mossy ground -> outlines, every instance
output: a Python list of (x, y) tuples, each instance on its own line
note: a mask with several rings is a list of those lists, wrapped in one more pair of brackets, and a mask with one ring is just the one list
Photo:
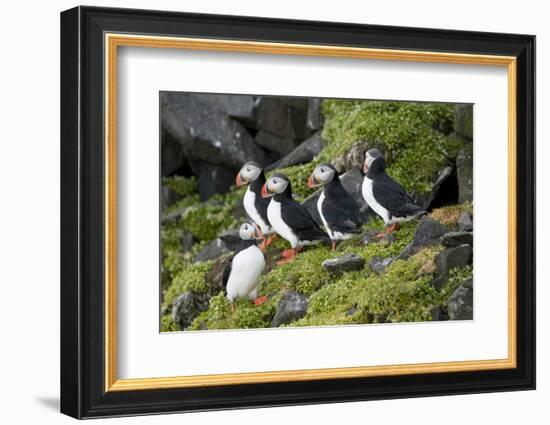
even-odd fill
[[(326, 245), (305, 249), (293, 262), (280, 266), (275, 266), (281, 250), (289, 246), (280, 238), (266, 251), (267, 267), (260, 281), (260, 293), (268, 295), (268, 301), (257, 308), (248, 300), (239, 300), (234, 315), (223, 293), (212, 296), (208, 310), (200, 314), (190, 326), (190, 330), (269, 327), (279, 301), (286, 290), (293, 290), (304, 294), (310, 299), (307, 316), (287, 326), (316, 326), (321, 325), (430, 320), (430, 309), (445, 302), (464, 276), (471, 275), (471, 268), (452, 273), (449, 283), (439, 292), (429, 284), (432, 261), (442, 247), (426, 248), (407, 260), (395, 260), (382, 275), (370, 271), (369, 262), (375, 257), (394, 257), (412, 240), (416, 222), (407, 223), (398, 230), (392, 243), (381, 241), (364, 244), (362, 237), (366, 232), (383, 229), (382, 221), (375, 220), (366, 225), (362, 235), (340, 244), (335, 254)], [(289, 175), (297, 199), (302, 200), (313, 192), (307, 188), (307, 178), (316, 165), (343, 155), (357, 140), (366, 140), (385, 149), (389, 173), (409, 191), (424, 192), (429, 189), (435, 174), (455, 156), (459, 146), (457, 141), (450, 133), (453, 121), (453, 106), (443, 104), (326, 100), (322, 105), (325, 116), (324, 137), (329, 143), (312, 162), (279, 170)], [(209, 284), (206, 277), (214, 262), (192, 264), (192, 257), (223, 230), (237, 227), (244, 218), (235, 213), (241, 203), (245, 188), (234, 188), (224, 195), (217, 195), (205, 202), (199, 202), (195, 179), (167, 178), (163, 182), (183, 197), (168, 210), (185, 209), (179, 221), (163, 225), (161, 239), (163, 259), (162, 276), (163, 297), (161, 331), (179, 330), (170, 317), (169, 308), (173, 299), (185, 290), (207, 291)], [(366, 260), (364, 270), (333, 276), (321, 267), (322, 261), (347, 252), (355, 252)], [(434, 210), (431, 216), (453, 228), (461, 212), (471, 210), (471, 203)], [(190, 252), (182, 252), (180, 241), (183, 232), (191, 232), (197, 241)]]

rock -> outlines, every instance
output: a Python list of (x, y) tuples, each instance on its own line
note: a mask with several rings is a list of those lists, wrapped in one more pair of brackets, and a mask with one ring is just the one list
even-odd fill
[(463, 212), (459, 217), (458, 222), (457, 220), (458, 227), (460, 231), (470, 232), (473, 231), (473, 222), (471, 216), (467, 212)]
[(373, 257), (370, 262), (369, 265), (372, 270), (379, 275), (383, 273), (387, 267), (393, 260), (393, 258), (387, 258)]
[(440, 306), (442, 305), (434, 307), (431, 311), (432, 321), (440, 321), (449, 320), (447, 309), (447, 306)]
[(161, 220), (161, 224), (167, 224), (173, 222), (177, 222), (185, 212), (187, 209), (187, 207), (181, 207), (162, 215)]
[(451, 232), (446, 234), (441, 237), (441, 244), (446, 247), (454, 247), (465, 244), (473, 246), (473, 232), (464, 232), (458, 231), (460, 232)]
[(189, 291), (183, 293), (174, 300), (172, 306), (172, 318), (174, 322), (179, 325), (182, 329), (186, 329), (200, 313), (205, 311), (209, 308), (209, 303), (207, 294), (197, 292)]
[(422, 194), (419, 196), (412, 196), (417, 200), (418, 204), (428, 210), (458, 203), (459, 190), (456, 169), (452, 166), (447, 166), (440, 170), (432, 186), (431, 191), (426, 194)]
[(198, 190), (201, 201), (205, 201), (215, 194), (220, 193), (227, 193), (232, 185), (234, 184), (235, 175), (235, 171), (224, 166), (216, 165), (212, 165), (206, 162), (198, 161), (193, 163), (192, 167), (195, 175), (198, 177)]
[(323, 128), (324, 120), (321, 109), (321, 99), (317, 98), (308, 98), (307, 126), (308, 129), (315, 131), (317, 131)]
[(303, 142), (284, 157), (278, 161), (266, 167), (265, 170), (268, 171), (275, 169), (285, 168), (291, 166), (306, 163), (312, 161), (322, 150), (326, 146), (327, 142), (326, 140), (322, 138), (320, 133), (315, 133), (315, 134)]
[(196, 255), (193, 262), (199, 262), (211, 260), (216, 259), (222, 255), (227, 253), (230, 251), (226, 247), (224, 242), (220, 239), (216, 238), (208, 244), (198, 253)]
[(332, 273), (338, 274), (344, 272), (361, 270), (364, 266), (365, 260), (357, 254), (353, 253), (347, 253), (340, 257), (324, 260), (322, 263), (322, 267), (328, 271)]
[(263, 148), (271, 153), (275, 153), (275, 157), (280, 158), (286, 155), (292, 151), (298, 146), (300, 142), (296, 139), (286, 138), (275, 135), (264, 130), (260, 130), (256, 135), (255, 140), (257, 144)]
[(455, 268), (462, 268), (470, 264), (471, 264), (473, 251), (471, 246), (466, 244), (458, 246), (444, 249), (434, 259), (436, 267), (435, 276), (431, 284), (437, 289), (441, 289), (448, 279), (450, 271)]
[(417, 247), (433, 245), (438, 243), (441, 236), (449, 232), (449, 228), (443, 224), (432, 218), (428, 216), (423, 216), (420, 221), (417, 227), (413, 238), (412, 245)]
[(202, 161), (212, 165), (221, 165), (236, 172), (246, 161), (255, 161), (263, 165), (269, 164), (269, 159), (263, 150), (257, 146), (245, 127), (208, 103), (200, 100), (198, 96), (190, 94), (162, 92), (161, 97), (161, 116), (163, 128), (179, 142), (191, 166), (197, 161)]
[(181, 234), (180, 241), (180, 245), (183, 252), (186, 252), (190, 250), (196, 241), (195, 238), (191, 232), (184, 232)]
[(454, 292), (449, 299), (447, 305), (448, 315), (450, 320), (473, 320), (473, 290), (472, 288), (460, 285)]
[(459, 194), (458, 198), (459, 204), (468, 201), (472, 201), (473, 197), (473, 149), (472, 144), (469, 144), (459, 152), (456, 161), (457, 175)]
[(248, 95), (235, 95), (213, 94), (196, 94), (199, 100), (220, 111), (232, 118), (239, 121), (248, 127), (255, 127), (256, 123), (256, 100), (254, 96)]
[(188, 169), (188, 162), (184, 152), (183, 148), (176, 138), (175, 138), (169, 133), (163, 130), (161, 133), (161, 171), (162, 177), (170, 176), (184, 170)]
[(345, 312), (346, 316), (353, 316), (358, 310), (358, 309), (357, 305), (354, 305)]
[(473, 136), (473, 109), (472, 105), (462, 104), (455, 106), (454, 128), (455, 132), (471, 140), (472, 140)]
[(170, 206), (174, 204), (181, 199), (181, 196), (168, 186), (163, 185), (161, 188), (161, 206), (162, 210), (163, 210)]
[(310, 134), (306, 124), (308, 107), (307, 99), (303, 98), (292, 98), (263, 96), (258, 98), (256, 105), (257, 119), (257, 126), (258, 130), (267, 132), (281, 138), (297, 141), (305, 140)]
[(304, 317), (307, 311), (308, 301), (306, 296), (293, 291), (288, 291), (283, 296), (277, 307), (276, 312), (271, 324), (271, 327), (278, 327), (284, 324), (287, 324)]
[[(367, 222), (369, 218), (374, 216), (375, 214), (367, 205), (362, 195), (362, 185), (364, 177), (362, 172), (357, 168), (353, 168), (339, 177), (343, 185), (346, 189), (355, 199), (358, 203), (362, 214), (364, 222)], [(305, 199), (302, 204), (316, 221), (320, 225), (322, 225), (322, 221), (319, 215), (317, 207), (317, 201), (322, 191), (322, 188)]]

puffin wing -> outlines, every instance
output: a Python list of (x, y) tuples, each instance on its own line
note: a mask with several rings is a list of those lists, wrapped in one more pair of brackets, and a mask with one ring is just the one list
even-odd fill
[(424, 209), (415, 204), (414, 201), (401, 185), (387, 175), (384, 176), (374, 181), (373, 188), (373, 195), (378, 203), (389, 211), (393, 216), (404, 217), (422, 213)]
[(227, 289), (227, 283), (229, 279), (232, 269), (232, 262), (233, 258), (230, 259), (232, 260), (227, 263), (222, 272), (222, 278), (223, 290), (226, 291)]
[(338, 202), (329, 202), (325, 199), (322, 206), (323, 215), (332, 229), (338, 231), (346, 233), (357, 233), (361, 231), (362, 219), (360, 213), (359, 207), (353, 197), (346, 192), (344, 196), (339, 197)]
[(302, 240), (309, 240), (328, 239), (328, 235), (322, 230), (320, 228), (308, 212), (305, 207), (293, 200), (288, 200), (281, 209), (281, 215), (283, 220), (298, 236)]

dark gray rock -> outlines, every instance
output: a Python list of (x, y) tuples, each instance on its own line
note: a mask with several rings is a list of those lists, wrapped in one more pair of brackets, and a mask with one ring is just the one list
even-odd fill
[(454, 292), (449, 299), (447, 305), (448, 315), (450, 320), (473, 320), (473, 288), (460, 285)]
[(205, 311), (208, 309), (209, 305), (208, 297), (206, 293), (200, 293), (192, 291), (188, 291), (183, 293), (174, 300), (172, 306), (172, 320), (182, 328), (180, 329), (186, 329), (200, 313)]
[(181, 196), (168, 186), (163, 185), (161, 188), (161, 206), (162, 210), (163, 210), (170, 206), (174, 204), (179, 200), (181, 199)]
[(293, 291), (288, 291), (283, 296), (277, 307), (276, 312), (271, 324), (271, 327), (278, 327), (284, 324), (288, 324), (305, 316), (308, 306), (308, 301), (306, 296)]
[(472, 201), (473, 197), (473, 149), (472, 144), (469, 144), (460, 151), (456, 160), (457, 176), (459, 193), (458, 199), (460, 204), (467, 201)]
[(285, 168), (291, 166), (306, 163), (312, 161), (322, 150), (326, 146), (327, 142), (326, 140), (322, 138), (320, 133), (315, 133), (315, 134), (303, 142), (284, 157), (278, 161), (266, 167), (265, 170), (268, 171), (275, 169)]
[(462, 268), (472, 263), (473, 250), (471, 246), (466, 244), (458, 246), (444, 249), (435, 258), (436, 272), (435, 270), (434, 278), (431, 283), (437, 289), (441, 289), (448, 280), (450, 271), (455, 268)]
[(473, 231), (473, 222), (471, 217), (469, 213), (465, 212), (463, 212), (459, 217), (457, 224), (460, 231), (464, 231), (468, 232)]
[(211, 260), (219, 258), (220, 256), (229, 252), (229, 251), (222, 240), (218, 238), (216, 238), (208, 244), (198, 253), (196, 255), (193, 262), (199, 262)]
[(308, 129), (315, 131), (317, 131), (323, 128), (324, 120), (321, 109), (321, 99), (317, 98), (308, 98), (307, 126)]
[(390, 265), (393, 260), (393, 258), (387, 258), (373, 257), (370, 262), (369, 265), (372, 270), (379, 275), (385, 272), (386, 269), (388, 265)]
[(455, 132), (465, 137), (471, 141), (473, 137), (473, 105), (460, 104), (462, 105), (456, 105), (455, 107), (454, 128)]
[(473, 246), (473, 232), (463, 232), (459, 231), (457, 232), (451, 232), (446, 234), (441, 237), (441, 244), (446, 247), (454, 247), (465, 244)]
[(292, 98), (263, 96), (258, 98), (256, 105), (257, 121), (258, 130), (262, 130), (281, 138), (293, 140), (304, 140), (309, 136), (310, 132), (307, 128), (306, 120), (307, 122), (308, 103), (306, 98)]
[(413, 193), (411, 194), (416, 203), (426, 209), (431, 209), (440, 207), (446, 205), (458, 203), (458, 188), (456, 172), (453, 166), (444, 166), (438, 173), (432, 184), (431, 191), (424, 193)]
[[(367, 205), (362, 195), (362, 185), (364, 177), (363, 173), (357, 168), (353, 168), (340, 176), (340, 180), (345, 188), (355, 199), (359, 205), (363, 218), (364, 222), (367, 222), (369, 218), (373, 217), (375, 214)], [(322, 188), (305, 199), (302, 204), (308, 211), (314, 219), (319, 225), (322, 225), (322, 221), (318, 212), (317, 205), (317, 201), (322, 191)]]
[(180, 241), (180, 245), (183, 252), (186, 252), (190, 250), (196, 241), (195, 238), (191, 232), (184, 232), (181, 234)]
[(208, 94), (194, 94), (199, 100), (220, 111), (232, 118), (241, 122), (248, 127), (254, 127), (256, 120), (256, 100), (254, 96), (248, 95), (240, 95)]
[(217, 193), (222, 194), (228, 192), (230, 188), (234, 183), (236, 172), (231, 169), (224, 166), (217, 165), (213, 165), (203, 161), (198, 161), (193, 163), (192, 168), (195, 174), (198, 178), (198, 190), (201, 201), (205, 201)]
[(322, 263), (322, 267), (329, 271), (329, 272), (337, 274), (350, 271), (355, 271), (363, 269), (365, 264), (365, 260), (357, 254), (353, 253), (347, 253), (342, 256), (335, 258), (324, 260)]
[(188, 162), (183, 149), (179, 141), (166, 131), (161, 131), (161, 171), (162, 177), (170, 176), (179, 171), (188, 168)]
[(256, 144), (260, 146), (271, 153), (275, 154), (275, 157), (279, 158), (286, 155), (295, 149), (300, 143), (299, 139), (288, 138), (282, 137), (268, 132), (264, 130), (259, 130), (255, 137)]
[(449, 320), (447, 309), (447, 306), (443, 306), (439, 305), (440, 306), (435, 306), (431, 311), (432, 319), (430, 320), (435, 321), (440, 321)]
[(421, 217), (421, 219), (417, 227), (413, 238), (412, 245), (417, 247), (433, 245), (439, 243), (440, 237), (445, 234), (449, 232), (449, 228), (443, 224), (432, 218), (428, 216)]
[(355, 167), (362, 170), (364, 164), (366, 151), (372, 148), (379, 148), (383, 153), (384, 151), (380, 145), (375, 142), (369, 141), (360, 140), (360, 141), (355, 142), (347, 152), (346, 154), (333, 160), (333, 164), (339, 173), (341, 173), (351, 169)]
[(353, 316), (358, 310), (358, 309), (357, 305), (354, 305), (346, 311), (346, 316)]
[(263, 150), (255, 144), (253, 139), (243, 125), (194, 95), (182, 93), (169, 93), (163, 92), (161, 96), (161, 116), (163, 129), (172, 135), (180, 144), (188, 161), (192, 165), (197, 161), (202, 161), (214, 165), (219, 165), (237, 171), (245, 162), (253, 160), (263, 165), (269, 164), (269, 159)]
[(173, 210), (168, 213), (162, 215), (161, 220), (162, 225), (166, 224), (176, 222), (180, 219), (187, 209), (187, 207), (180, 207), (182, 208), (177, 208)]

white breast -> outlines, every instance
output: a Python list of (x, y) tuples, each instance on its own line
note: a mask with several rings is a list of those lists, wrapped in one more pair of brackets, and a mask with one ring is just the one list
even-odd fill
[(325, 218), (323, 214), (322, 207), (324, 200), (325, 202), (325, 197), (324, 192), (321, 192), (321, 194), (318, 199), (317, 204), (317, 208), (322, 221), (325, 228), (328, 233), (330, 238), (334, 240), (334, 235)]
[(272, 229), (259, 214), (255, 206), (256, 194), (248, 188), (243, 199), (243, 203), (245, 210), (250, 218), (259, 226), (263, 234), (268, 234), (273, 233)]
[(281, 204), (273, 199), (272, 199), (268, 205), (267, 214), (271, 225), (278, 234), (285, 239), (290, 242), (292, 248), (297, 248), (299, 240), (296, 235), (293, 231), (283, 220), (281, 214)]
[(362, 187), (362, 193), (364, 198), (366, 202), (369, 206), (371, 208), (383, 219), (386, 224), (390, 224), (390, 215), (387, 209), (386, 209), (377, 202), (373, 195), (373, 181), (365, 176)]
[(265, 264), (265, 260), (263, 254), (258, 247), (254, 245), (240, 252), (233, 257), (231, 272), (227, 284), (227, 297), (231, 303), (237, 298), (246, 297), (255, 298), (257, 293), (256, 288), (258, 279), (263, 271)]

